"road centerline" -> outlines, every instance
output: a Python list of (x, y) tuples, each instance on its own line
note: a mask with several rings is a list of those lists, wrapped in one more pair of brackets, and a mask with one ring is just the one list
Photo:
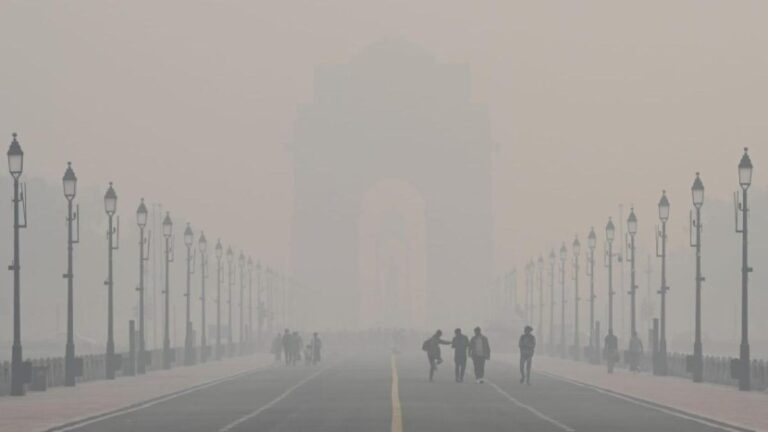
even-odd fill
[(399, 389), (396, 357), (394, 353), (391, 356), (391, 364), (392, 378), (391, 391), (392, 411), (391, 432), (403, 432), (402, 423), (402, 412), (399, 394)]

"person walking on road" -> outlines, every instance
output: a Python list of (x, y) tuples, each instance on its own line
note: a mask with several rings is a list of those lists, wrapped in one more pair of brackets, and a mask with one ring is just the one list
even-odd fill
[(442, 334), (442, 330), (437, 330), (435, 334), (423, 343), (422, 348), (427, 353), (428, 361), (430, 366), (429, 373), (429, 381), (432, 382), (438, 365), (442, 362), (440, 345), (451, 345), (450, 341), (441, 340)]
[(613, 373), (614, 366), (617, 361), (619, 361), (618, 343), (618, 339), (613, 333), (612, 329), (610, 329), (604, 340), (604, 355), (606, 362), (607, 366), (607, 370), (609, 374)]
[(282, 337), (282, 346), (284, 354), (286, 366), (291, 364), (292, 350), (291, 351), (292, 343), (292, 339), (290, 331), (286, 328)]
[(311, 343), (312, 351), (312, 365), (316, 364), (321, 361), (321, 351), (322, 343), (319, 337), (317, 332), (315, 332), (312, 339)]
[(536, 341), (535, 337), (532, 333), (533, 329), (531, 326), (526, 326), (524, 330), (524, 334), (519, 337), (520, 362), (519, 366), (521, 375), (520, 382), (521, 384), (525, 382), (530, 386), (530, 374)]
[(466, 367), (469, 344), (469, 340), (466, 335), (462, 334), (461, 329), (457, 328), (455, 331), (455, 335), (451, 343), (451, 345), (454, 350), (455, 374), (455, 378), (456, 382), (463, 382)]
[(271, 351), (274, 356), (276, 362), (280, 362), (282, 357), (283, 349), (283, 341), (282, 337), (279, 332), (278, 333), (272, 343)]
[(643, 345), (641, 339), (638, 337), (637, 332), (633, 332), (629, 345), (629, 357), (630, 371), (635, 372), (639, 372), (639, 364), (643, 354)]
[(470, 341), (469, 354), (472, 358), (474, 367), (474, 372), (477, 383), (484, 383), (485, 362), (490, 360), (490, 346), (487, 337), (481, 333), (480, 327), (476, 327), (474, 330), (474, 336)]

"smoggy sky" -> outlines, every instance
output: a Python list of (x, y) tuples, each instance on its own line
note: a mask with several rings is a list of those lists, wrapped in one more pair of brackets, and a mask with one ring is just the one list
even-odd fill
[(755, 185), (763, 189), (768, 183), (760, 168), (768, 157), (768, 106), (767, 3), (760, 1), (529, 2), (525, 1), (370, 1), (348, 0), (282, 2), (250, 1), (71, 1), (39, 2), (0, 0), (0, 135), (9, 142), (11, 132), (18, 131), (27, 155), (25, 175), (59, 181), (68, 160), (72, 160), (83, 187), (102, 187), (114, 180), (122, 211), (132, 214), (140, 196), (190, 217), (195, 224), (281, 266), (289, 266), (293, 180), (290, 148), (298, 109), (312, 99), (315, 67), (326, 64), (343, 64), (367, 46), (385, 39), (406, 40), (432, 54), (439, 62), (469, 64), (473, 101), (488, 108), (494, 143), (493, 170), (496, 269), (501, 270), (525, 258), (526, 253), (588, 231), (590, 224), (602, 230), (608, 215), (617, 215), (618, 202), (636, 206), (645, 243), (650, 243), (660, 189), (667, 188), (673, 208), (672, 229), (684, 243), (693, 175), (700, 170), (710, 198), (728, 199), (737, 186), (736, 167), (743, 147), (748, 145), (756, 168)]

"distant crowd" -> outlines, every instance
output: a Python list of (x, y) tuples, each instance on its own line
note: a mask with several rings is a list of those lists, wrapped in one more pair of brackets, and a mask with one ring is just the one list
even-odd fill
[(283, 335), (277, 334), (272, 343), (271, 351), (275, 358), (276, 363), (282, 361), (283, 356), (287, 366), (294, 366), (302, 360), (302, 354), (306, 365), (314, 365), (321, 361), (322, 343), (317, 332), (313, 333), (311, 340), (307, 345), (304, 345), (302, 337), (298, 331), (291, 332), (289, 329), (285, 329)]

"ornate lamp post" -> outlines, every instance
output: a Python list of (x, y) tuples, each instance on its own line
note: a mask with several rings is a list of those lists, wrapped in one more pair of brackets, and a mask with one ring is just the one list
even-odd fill
[(695, 228), (695, 238), (690, 245), (696, 249), (696, 266), (695, 285), (696, 289), (695, 298), (695, 334), (693, 364), (693, 382), (703, 382), (703, 350), (701, 336), (701, 293), (702, 283), (705, 279), (701, 273), (701, 209), (704, 199), (704, 187), (698, 172), (691, 189), (693, 204), (695, 208), (695, 218), (691, 217), (691, 228)]
[[(741, 332), (739, 378), (739, 389), (745, 391), (751, 390), (750, 351), (748, 333), (748, 275), (753, 270), (748, 263), (748, 212), (749, 212), (747, 191), (751, 183), (753, 167), (746, 147), (738, 167), (739, 175), (739, 181), (742, 191), (742, 196), (741, 203), (738, 203), (738, 193), (736, 196), (737, 204), (736, 231), (742, 234), (742, 277)], [(738, 212), (741, 212), (742, 218), (742, 225), (740, 230), (738, 226)]]
[(580, 352), (581, 350), (579, 336), (579, 303), (580, 299), (579, 292), (579, 282), (578, 278), (579, 270), (579, 263), (580, 243), (577, 236), (572, 244), (573, 258), (573, 268), (574, 274), (573, 278), (574, 282), (574, 309), (575, 313), (574, 318), (574, 357), (577, 362), (580, 358)]
[[(540, 255), (537, 262), (538, 268), (539, 295), (539, 303), (538, 326), (539, 332), (541, 332), (543, 328), (544, 306), (544, 283), (543, 279), (544, 263), (543, 257)], [(541, 343), (543, 346), (543, 340)]]
[(231, 355), (233, 350), (232, 321), (232, 287), (234, 283), (233, 253), (231, 247), (227, 248), (226, 256), (228, 267), (228, 321), (227, 344), (227, 352)]
[[(75, 358), (74, 333), (74, 323), (73, 280), (74, 276), (73, 271), (73, 245), (79, 242), (79, 221), (77, 212), (73, 212), (73, 200), (76, 194), (77, 177), (71, 167), (71, 162), (68, 162), (68, 166), (63, 177), (63, 192), (68, 204), (67, 223), (68, 230), (67, 251), (67, 273), (63, 275), (67, 282), (67, 338), (65, 350), (65, 386), (74, 386), (76, 373)], [(76, 239), (73, 235), (73, 221), (78, 220)]]
[[(114, 328), (113, 323), (114, 318), (113, 313), (113, 252), (119, 248), (119, 217), (117, 223), (117, 228), (113, 228), (113, 218), (116, 212), (117, 196), (111, 182), (110, 181), (108, 189), (104, 196), (105, 210), (108, 216), (108, 277), (105, 283), (108, 287), (108, 320), (107, 335), (106, 360), (106, 379), (115, 379), (116, 361), (114, 351), (114, 337), (113, 332)], [(113, 241), (116, 234), (117, 242)]]
[(137, 289), (139, 293), (139, 339), (138, 343), (139, 355), (137, 363), (137, 372), (143, 375), (146, 371), (145, 336), (144, 299), (144, 284), (145, 280), (144, 273), (144, 263), (149, 260), (149, 248), (150, 242), (149, 236), (145, 236), (145, 229), (148, 218), (148, 212), (142, 197), (136, 213), (140, 237), (139, 246), (140, 253), (139, 260), (139, 285)]
[[(658, 375), (667, 375), (666, 319), (666, 293), (669, 289), (666, 280), (666, 242), (667, 238), (666, 231), (666, 224), (669, 218), (670, 205), (664, 190), (658, 205), (659, 214), (659, 218), (662, 224), (661, 230), (657, 230), (657, 257), (661, 257), (661, 286), (659, 292), (661, 299), (660, 339), (659, 341), (658, 366)], [(660, 241), (660, 251), (658, 250)]]
[(566, 302), (565, 287), (565, 263), (567, 256), (567, 250), (564, 242), (560, 249), (560, 271), (561, 293), (561, 335), (560, 354), (562, 358), (566, 358), (567, 352), (566, 334), (565, 307)]
[(631, 310), (630, 319), (630, 328), (632, 337), (636, 334), (636, 290), (637, 292), (636, 277), (635, 252), (636, 251), (635, 238), (637, 231), (637, 219), (633, 208), (631, 208), (627, 221), (628, 234), (630, 238), (629, 243), (630, 279), (630, 289), (629, 293), (631, 302), (630, 306)]
[(263, 301), (263, 289), (262, 266), (259, 260), (256, 264), (257, 284), (257, 302), (256, 300), (257, 308), (257, 347), (261, 349), (262, 343), (262, 336), (265, 313), (265, 309)]
[(587, 269), (590, 280), (590, 331), (589, 335), (590, 343), (589, 341), (590, 362), (595, 363), (599, 354), (596, 351), (595, 334), (594, 305), (596, 297), (594, 293), (594, 266), (595, 262), (594, 257), (594, 253), (596, 245), (596, 237), (593, 226), (591, 227), (588, 237), (588, 244), (589, 252)]
[(615, 293), (613, 289), (613, 261), (614, 255), (612, 249), (612, 244), (615, 237), (615, 227), (610, 217), (605, 229), (606, 233), (606, 238), (607, 248), (605, 258), (608, 270), (608, 300), (609, 298), (608, 307), (608, 334), (613, 336), (613, 297)]
[(252, 349), (253, 340), (252, 336), (253, 330), (253, 303), (252, 294), (253, 276), (253, 272), (254, 264), (252, 259), (249, 255), (247, 262), (248, 276), (248, 310), (247, 343), (247, 351), (250, 353)]
[(222, 358), (221, 333), (221, 294), (222, 272), (222, 265), (223, 247), (219, 238), (215, 247), (215, 253), (217, 261), (217, 293), (216, 302), (217, 306), (216, 321), (216, 359), (219, 360)]
[(193, 365), (195, 361), (193, 333), (191, 318), (191, 275), (195, 272), (196, 252), (193, 248), (194, 240), (194, 234), (188, 222), (184, 232), (184, 241), (187, 251), (186, 262), (187, 260), (186, 283), (186, 312), (185, 335), (185, 352), (184, 365)]
[(240, 284), (239, 309), (239, 353), (243, 355), (245, 343), (244, 330), (244, 290), (245, 286), (244, 281), (245, 257), (242, 251), (241, 251), (238, 258), (238, 263), (240, 272), (239, 276)]
[(201, 362), (206, 362), (208, 357), (208, 348), (206, 338), (206, 307), (205, 282), (208, 276), (207, 259), (207, 241), (203, 232), (201, 232), (198, 242), (201, 260), (201, 310)]
[(173, 262), (173, 224), (168, 211), (162, 223), (163, 235), (165, 239), (165, 286), (163, 291), (165, 299), (164, 333), (163, 348), (163, 369), (171, 369), (170, 334), (170, 281), (169, 275), (170, 273), (170, 263)]
[[(11, 389), (10, 394), (14, 396), (21, 396), (25, 394), (25, 373), (22, 358), (21, 329), (20, 284), (20, 241), (19, 234), (21, 229), (27, 226), (25, 191), (26, 187), (18, 181), (23, 170), (23, 152), (17, 140), (17, 134), (14, 132), (11, 144), (7, 153), (9, 171), (13, 178), (13, 190), (14, 244), (13, 248), (14, 258), (9, 270), (13, 271), (13, 296), (14, 300), (13, 309), (13, 334), (11, 380)], [(20, 223), (20, 209), (19, 204), (23, 204), (23, 214), (24, 223)]]
[(549, 255), (549, 277), (550, 299), (549, 329), (549, 337), (548, 344), (550, 355), (554, 354), (556, 349), (554, 333), (555, 329), (554, 319), (556, 302), (555, 301), (555, 294), (554, 290), (555, 280), (555, 253), (552, 249)]

